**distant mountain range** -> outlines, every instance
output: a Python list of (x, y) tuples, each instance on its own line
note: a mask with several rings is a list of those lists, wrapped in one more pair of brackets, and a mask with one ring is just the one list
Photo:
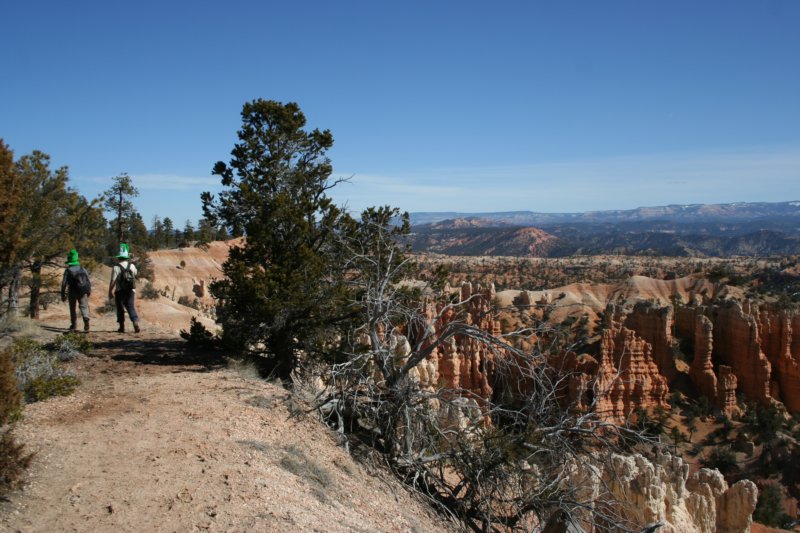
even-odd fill
[(599, 211), (580, 213), (540, 213), (525, 211), (490, 213), (411, 213), (412, 243), (415, 250), (457, 255), (504, 255), (556, 257), (577, 254), (610, 254), (689, 256), (763, 255), (787, 255), (800, 253), (800, 201), (775, 203), (698, 204), (645, 207), (629, 210)]
[(704, 204), (690, 204), (647, 207), (625, 210), (591, 211), (579, 213), (543, 213), (528, 211), (494, 212), (482, 213), (442, 212), (418, 212), (410, 214), (412, 225), (424, 225), (452, 219), (495, 221), (518, 226), (533, 226), (549, 224), (584, 223), (606, 222), (611, 223), (661, 220), (667, 222), (693, 222), (748, 221), (760, 219), (776, 219), (791, 218), (800, 219), (800, 200), (774, 203), (759, 202), (754, 203)]

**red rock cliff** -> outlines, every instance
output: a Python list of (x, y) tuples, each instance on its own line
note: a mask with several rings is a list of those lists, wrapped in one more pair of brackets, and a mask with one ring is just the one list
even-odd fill
[(595, 383), (596, 411), (600, 414), (614, 420), (622, 421), (636, 409), (668, 408), (667, 400), (669, 389), (666, 378), (661, 374), (653, 357), (651, 345), (631, 330), (612, 320), (602, 334), (602, 341), (598, 372)]

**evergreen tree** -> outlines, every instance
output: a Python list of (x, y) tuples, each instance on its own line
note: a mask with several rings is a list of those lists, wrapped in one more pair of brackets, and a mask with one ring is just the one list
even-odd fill
[(191, 241), (195, 240), (195, 231), (191, 221), (187, 219), (184, 226), (183, 235), (183, 239), (186, 245), (189, 245)]
[(161, 248), (164, 244), (164, 231), (162, 223), (158, 215), (154, 215), (151, 225), (149, 236), (150, 248), (153, 249), (157, 249)]
[(105, 220), (96, 201), (91, 203), (68, 186), (68, 167), (62, 167), (54, 171), (50, 169), (50, 156), (35, 150), (31, 155), (24, 156), (15, 163), (15, 172), (19, 180), (20, 204), (9, 222), (18, 228), (22, 237), (17, 244), (11, 265), (12, 277), (9, 296), (9, 310), (16, 312), (21, 278), (23, 269), (28, 269), (30, 273), (30, 316), (37, 319), (39, 315), (39, 299), (42, 287), (57, 284), (58, 280), (44, 278), (43, 267), (48, 266), (63, 267), (66, 250), (74, 248), (91, 253), (96, 252), (97, 244), (102, 242)]
[(149, 236), (147, 228), (140, 213), (134, 210), (124, 227), (124, 231), (128, 244), (140, 250), (147, 249), (149, 241)]
[(15, 259), (18, 247), (22, 238), (21, 227), (13, 223), (19, 209), (22, 200), (20, 178), (16, 171), (13, 159), (13, 153), (7, 145), (0, 138), (0, 188), (3, 192), (0, 196), (0, 318), (5, 313), (5, 305), (3, 305), (5, 290), (12, 282), (14, 278)]
[(205, 217), (203, 217), (199, 222), (197, 231), (195, 235), (198, 245), (206, 245), (215, 239), (215, 229), (212, 221)]
[(337, 208), (325, 193), (337, 183), (329, 179), (333, 168), (325, 153), (334, 145), (330, 131), (304, 131), (306, 119), (296, 103), (287, 104), (259, 99), (245, 104), (242, 113), (242, 126), (238, 133), (240, 142), (233, 147), (231, 163), (218, 162), (213, 169), (225, 188), (217, 200), (208, 192), (202, 195), (205, 216), (214, 222), (221, 222), (233, 235), (244, 234), (246, 238), (241, 246), (232, 248), (223, 268), (225, 278), (211, 284), (211, 293), (221, 302), (217, 315), (224, 328), (224, 338), (247, 350), (264, 351), (277, 376), (287, 380), (296, 363), (296, 354), (301, 350), (310, 357), (319, 356), (346, 316), (345, 308), (346, 288), (339, 271), (341, 264), (337, 257), (337, 236), (350, 219)]
[(105, 199), (104, 204), (105, 209), (116, 217), (111, 221), (111, 225), (116, 231), (116, 245), (122, 242), (126, 242), (132, 240), (129, 235), (125, 232), (125, 227), (130, 227), (132, 217), (136, 211), (130, 198), (139, 196), (138, 190), (134, 187), (130, 176), (126, 173), (123, 173), (113, 178), (113, 185), (104, 194)]
[(164, 237), (163, 246), (169, 247), (173, 244), (174, 234), (174, 225), (172, 219), (168, 217), (165, 217), (162, 224)]
[(220, 241), (228, 241), (231, 237), (227, 230), (226, 230), (224, 226), (216, 226), (214, 229), (214, 236), (213, 240)]

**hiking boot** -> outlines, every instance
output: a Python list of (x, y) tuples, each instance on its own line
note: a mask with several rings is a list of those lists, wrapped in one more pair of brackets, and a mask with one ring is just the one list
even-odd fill
[(139, 323), (134, 323), (134, 332), (136, 333), (140, 333), (141, 330), (138, 324)]
[(75, 323), (72, 323), (69, 328), (69, 331), (76, 331), (77, 328)]
[(84, 332), (88, 332), (90, 329), (90, 323), (89, 319), (84, 319), (84, 329), (83, 327)]
[(117, 331), (119, 333), (125, 333), (125, 330), (124, 325), (120, 325)]

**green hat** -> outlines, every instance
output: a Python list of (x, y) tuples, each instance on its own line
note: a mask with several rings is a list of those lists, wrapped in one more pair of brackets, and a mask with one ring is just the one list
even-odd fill
[(120, 259), (128, 259), (129, 257), (129, 249), (127, 244), (125, 243), (120, 243), (119, 254), (118, 252), (117, 258)]
[(73, 249), (68, 252), (66, 259), (66, 263), (68, 266), (72, 266), (79, 265), (79, 257), (78, 252), (74, 249)]

